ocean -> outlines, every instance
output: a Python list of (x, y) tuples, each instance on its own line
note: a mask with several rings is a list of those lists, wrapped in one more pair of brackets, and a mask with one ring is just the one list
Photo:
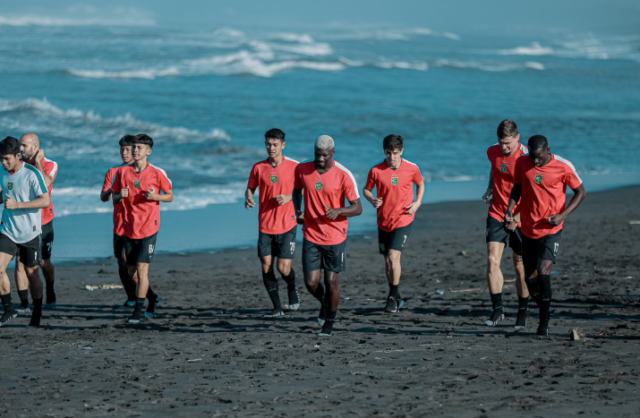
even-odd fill
[[(206, 250), (255, 245), (257, 209), (247, 214), (241, 203), (251, 165), (265, 157), (263, 133), (274, 126), (286, 131), (286, 155), (300, 161), (312, 158), (315, 137), (330, 134), (336, 141), (336, 159), (351, 170), (361, 189), (369, 169), (383, 158), (382, 139), (391, 132), (405, 137), (405, 158), (419, 165), (427, 184), (425, 202), (480, 199), (488, 178), (487, 148), (496, 142), (496, 126), (507, 117), (517, 122), (524, 143), (534, 133), (547, 136), (553, 152), (572, 161), (590, 191), (640, 183), (640, 34), (628, 35), (525, 30), (493, 32), (489, 29), (457, 33), (405, 26), (329, 25), (306, 30), (262, 27), (162, 27), (146, 21), (117, 26), (115, 21), (1, 18), (0, 27), (0, 134), (18, 137), (27, 132), (38, 133), (47, 157), (60, 164), (53, 197), (57, 219), (54, 260), (69, 261), (110, 256), (110, 204), (98, 200), (106, 169), (120, 163), (118, 141), (124, 134), (148, 133), (156, 143), (149, 161), (166, 170), (173, 183), (176, 201), (163, 206), (163, 223), (157, 249), (166, 252)], [(365, 231), (376, 227), (372, 209), (353, 221), (352, 232)]]

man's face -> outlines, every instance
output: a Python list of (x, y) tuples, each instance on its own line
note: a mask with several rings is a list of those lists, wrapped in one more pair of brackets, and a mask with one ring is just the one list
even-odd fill
[(539, 168), (549, 162), (550, 158), (549, 152), (551, 148), (547, 147), (542, 147), (535, 150), (529, 150), (529, 157), (534, 165)]
[(143, 160), (145, 157), (151, 154), (152, 150), (148, 145), (142, 144), (133, 144), (131, 148), (131, 152), (134, 160), (137, 161)]
[(4, 155), (0, 156), (0, 160), (2, 163), (3, 168), (7, 171), (15, 171), (16, 167), (19, 163), (21, 154), (15, 154), (17, 155), (10, 154), (8, 155)]
[(28, 160), (32, 160), (38, 151), (38, 145), (33, 143), (33, 141), (29, 138), (21, 138), (20, 143), (20, 148), (22, 156)]
[(277, 158), (281, 156), (282, 152), (286, 145), (286, 143), (279, 139), (271, 138), (265, 139), (265, 146), (269, 157), (273, 158)]
[(314, 148), (314, 157), (315, 165), (320, 168), (324, 168), (331, 162), (333, 157), (335, 153), (335, 149), (320, 149)]
[(123, 163), (127, 164), (133, 162), (132, 150), (132, 146), (121, 146), (120, 149), (120, 153)]
[(503, 155), (508, 156), (515, 152), (518, 147), (518, 142), (520, 137), (519, 134), (517, 135), (504, 138), (498, 138), (498, 142), (501, 147)]
[(403, 149), (385, 149), (384, 152), (386, 157), (386, 161), (389, 166), (395, 168), (396, 168), (400, 165), (401, 161), (401, 157), (403, 153)]

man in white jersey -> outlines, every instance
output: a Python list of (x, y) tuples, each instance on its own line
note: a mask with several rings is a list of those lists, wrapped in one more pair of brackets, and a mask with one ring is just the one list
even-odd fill
[(42, 209), (50, 206), (50, 198), (44, 178), (38, 169), (21, 161), (20, 144), (17, 139), (8, 136), (0, 144), (0, 159), (5, 172), (1, 177), (0, 184), (2, 191), (2, 200), (5, 206), (0, 225), (0, 299), (3, 305), (4, 313), (0, 319), (0, 327), (18, 315), (11, 301), (10, 282), (5, 270), (18, 251), (24, 267), (30, 283), (31, 294), (33, 299), (33, 308), (30, 326), (39, 326), (42, 313), (43, 286), (38, 273), (38, 266), (41, 260), (41, 247), (40, 238), (42, 227)]

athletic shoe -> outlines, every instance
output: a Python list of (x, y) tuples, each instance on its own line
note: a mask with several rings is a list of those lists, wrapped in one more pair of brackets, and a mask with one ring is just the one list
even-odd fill
[(326, 333), (321, 331), (321, 332), (316, 335), (319, 337), (328, 337), (332, 335), (332, 333), (330, 332)]
[(326, 321), (322, 328), (321, 332), (317, 334), (317, 336), (322, 337), (327, 337), (332, 335), (333, 325), (333, 321)]
[(12, 307), (9, 311), (5, 311), (1, 318), (0, 319), (0, 326), (2, 326), (14, 318), (18, 316), (18, 314), (14, 308)]
[(149, 300), (149, 304), (144, 315), (149, 318), (154, 318), (156, 315), (155, 311), (156, 307), (160, 300), (160, 298), (157, 294), (155, 299)]
[(298, 310), (300, 305), (300, 301), (298, 291), (296, 286), (295, 285), (291, 287), (288, 286), (288, 294), (289, 306), (289, 310)]
[(317, 323), (318, 321), (319, 325), (324, 326), (326, 318), (326, 311), (324, 303), (324, 298), (321, 302), (321, 308), (317, 318)]
[(15, 311), (18, 313), (22, 314), (31, 313), (31, 309), (29, 305), (23, 306), (22, 305), (17, 308), (15, 308)]
[(273, 309), (270, 313), (263, 316), (263, 318), (271, 318), (282, 317), (286, 315), (282, 309)]
[(402, 305), (405, 303), (402, 299), (396, 300), (393, 296), (389, 296), (385, 307), (385, 312), (390, 313), (397, 313)]
[(32, 313), (31, 319), (29, 324), (28, 327), (39, 327), (42, 315), (42, 313), (40, 310), (34, 309)]
[(523, 309), (519, 308), (518, 310), (516, 323), (514, 327), (516, 328), (514, 329), (522, 329), (526, 328), (527, 322), (527, 318), (528, 314), (527, 313), (527, 309)]
[(492, 327), (496, 325), (505, 318), (504, 314), (502, 309), (498, 309), (494, 310), (490, 318), (486, 321), (485, 320), (485, 325), (490, 326)]
[(539, 325), (537, 332), (537, 338), (540, 339), (549, 339), (549, 336), (548, 327), (546, 326)]
[(135, 309), (133, 313), (129, 319), (128, 319), (127, 323), (133, 324), (137, 324), (144, 320), (145, 319), (145, 315), (142, 310)]
[(549, 307), (549, 313), (552, 314), (554, 313), (554, 309), (553, 307)]
[(127, 300), (123, 305), (118, 308), (119, 309), (135, 308), (135, 305), (136, 301), (134, 300)]
[(47, 286), (46, 297), (46, 299), (45, 306), (52, 307), (56, 305), (56, 298), (55, 289), (53, 288), (49, 289)]

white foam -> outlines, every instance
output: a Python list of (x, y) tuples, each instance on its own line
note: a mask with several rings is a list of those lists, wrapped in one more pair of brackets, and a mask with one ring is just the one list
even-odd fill
[(160, 77), (180, 76), (180, 71), (174, 67), (169, 68), (161, 69), (148, 69), (130, 70), (118, 71), (90, 70), (81, 70), (71, 69), (67, 70), (69, 74), (81, 77), (98, 79), (109, 78), (132, 79), (154, 79)]
[(287, 33), (276, 33), (271, 35), (270, 34), (270, 39), (280, 40), (288, 42), (306, 43), (310, 44), (315, 42), (311, 36), (307, 34)]
[(523, 63), (499, 62), (491, 61), (492, 62), (463, 61), (442, 59), (438, 59), (433, 66), (446, 68), (469, 69), (476, 69), (481, 71), (494, 72), (520, 71), (529, 69), (541, 71), (545, 70), (545, 67), (542, 63), (531, 61)]
[(542, 47), (538, 42), (534, 42), (529, 46), (525, 46), (517, 47), (513, 49), (500, 50), (499, 53), (502, 55), (529, 55), (533, 56), (550, 55), (554, 53), (554, 49), (547, 47)]
[(405, 69), (420, 71), (427, 71), (429, 67), (427, 63), (422, 62), (414, 63), (404, 62), (400, 61), (396, 62), (388, 62), (384, 61), (376, 64), (378, 67), (390, 69), (392, 68)]
[(16, 27), (33, 26), (51, 26), (55, 27), (76, 26), (154, 26), (156, 22), (151, 18), (140, 17), (135, 18), (125, 16), (110, 18), (99, 18), (95, 17), (87, 18), (72, 18), (54, 17), (31, 15), (26, 15), (22, 16), (0, 16), (0, 26), (12, 26)]

